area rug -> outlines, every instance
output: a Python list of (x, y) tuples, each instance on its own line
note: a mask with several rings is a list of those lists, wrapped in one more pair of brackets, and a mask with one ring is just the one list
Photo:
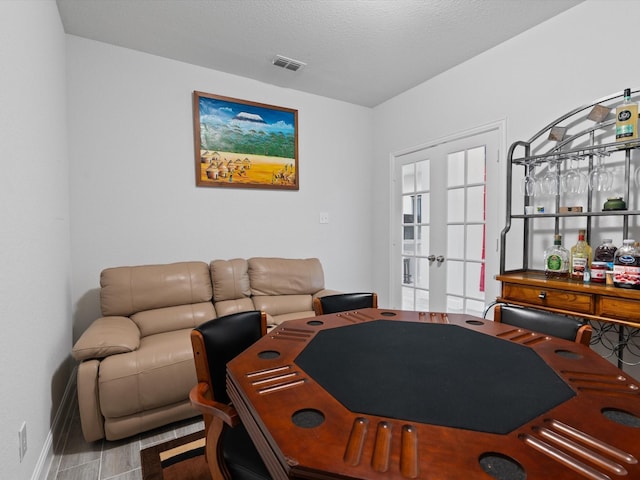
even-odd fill
[(144, 449), (140, 452), (142, 473), (143, 480), (207, 480), (211, 479), (204, 455), (204, 430), (192, 434)]

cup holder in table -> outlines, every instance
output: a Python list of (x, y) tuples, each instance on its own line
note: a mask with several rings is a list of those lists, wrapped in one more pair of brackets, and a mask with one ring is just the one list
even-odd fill
[(279, 357), (280, 356), (280, 352), (273, 350), (266, 350), (258, 353), (258, 357), (262, 359), (274, 359)]
[(479, 461), (480, 465), (485, 472), (497, 480), (526, 480), (526, 472), (519, 463), (510, 457), (499, 453), (489, 452), (480, 456)]
[(620, 409), (612, 408), (605, 408), (600, 412), (608, 419), (621, 425), (627, 426), (635, 428), (640, 428), (640, 418), (633, 414)]
[(325, 415), (321, 411), (311, 408), (306, 409), (302, 409), (295, 412), (294, 413), (291, 418), (294, 425), (303, 428), (313, 428), (317, 427), (322, 424), (325, 420)]

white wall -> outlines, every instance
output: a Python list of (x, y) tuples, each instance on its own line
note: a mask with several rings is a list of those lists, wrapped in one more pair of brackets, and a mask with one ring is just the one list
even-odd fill
[[(68, 97), (71, 169), (71, 191), (74, 328), (74, 339), (98, 316), (99, 272), (106, 267), (178, 261), (258, 256), (317, 257), (323, 262), (326, 287), (344, 290), (367, 290), (371, 288), (371, 251), (370, 164), (372, 156), (372, 110), (126, 49), (68, 35)], [(192, 94), (194, 90), (279, 106), (298, 109), (300, 191), (207, 188), (195, 186), (192, 108)], [(319, 212), (329, 212), (330, 224), (319, 224)]]
[[(45, 444), (56, 440), (48, 436), (70, 373), (71, 323), (70, 284), (68, 169), (65, 116), (65, 38), (55, 2), (50, 0), (24, 1), (0, 1), (0, 159), (2, 170), (0, 177), (0, 317), (2, 324), (0, 356), (0, 431), (2, 479), (28, 479), (36, 468)], [(24, 420), (27, 424), (28, 451), (23, 461), (19, 464), (17, 432)]]
[[(640, 18), (640, 2), (589, 0), (552, 19), (456, 67), (421, 85), (390, 100), (374, 109), (374, 162), (372, 187), (376, 194), (373, 205), (378, 221), (374, 223), (373, 244), (374, 258), (386, 259), (390, 250), (389, 173), (389, 154), (414, 146), (503, 119), (507, 120), (507, 146), (517, 140), (527, 140), (545, 125), (569, 110), (611, 93), (620, 92), (626, 87), (640, 88), (640, 64), (632, 60), (637, 43), (637, 30), (632, 22), (621, 22), (621, 18)], [(385, 302), (390, 296), (389, 263), (377, 260), (374, 264), (374, 288)], [(498, 236), (500, 232), (486, 232), (490, 236)], [(490, 277), (498, 272), (487, 271)], [(502, 215), (500, 227), (505, 223)], [(504, 202), (499, 208), (504, 211)]]

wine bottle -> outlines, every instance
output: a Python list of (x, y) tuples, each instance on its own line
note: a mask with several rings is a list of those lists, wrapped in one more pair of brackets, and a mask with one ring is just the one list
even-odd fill
[(615, 130), (616, 136), (616, 141), (626, 141), (638, 139), (638, 104), (630, 101), (631, 93), (631, 89), (627, 88), (624, 92), (624, 98), (623, 103), (616, 108), (616, 126)]
[(585, 230), (579, 230), (577, 243), (571, 247), (570, 254), (570, 275), (572, 279), (580, 280), (584, 280), (584, 276), (586, 272), (590, 271), (592, 255), (592, 249), (585, 239)]

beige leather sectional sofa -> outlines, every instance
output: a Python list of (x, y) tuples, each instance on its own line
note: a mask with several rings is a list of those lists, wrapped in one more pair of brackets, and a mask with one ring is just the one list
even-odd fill
[(87, 442), (101, 439), (116, 440), (199, 414), (190, 404), (188, 395), (196, 380), (189, 332), (204, 321), (239, 311), (261, 310), (267, 313), (268, 325), (273, 326), (288, 320), (313, 316), (313, 298), (338, 292), (325, 289), (323, 269), (318, 259), (249, 258), (206, 262), (185, 262), (161, 265), (131, 266), (104, 269), (101, 274), (100, 300), (103, 317), (95, 320), (74, 345), (72, 355), (79, 363), (77, 375), (78, 400), (83, 434)]

